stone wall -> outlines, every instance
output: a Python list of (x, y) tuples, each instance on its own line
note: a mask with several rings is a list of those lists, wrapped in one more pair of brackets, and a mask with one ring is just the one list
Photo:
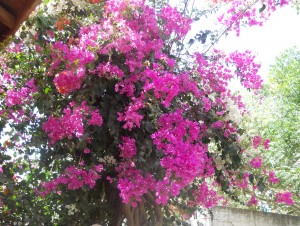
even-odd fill
[(300, 217), (298, 217), (287, 215), (278, 214), (262, 212), (246, 210), (242, 209), (219, 207), (213, 208), (213, 213), (212, 220), (210, 224), (212, 226), (300, 226)]

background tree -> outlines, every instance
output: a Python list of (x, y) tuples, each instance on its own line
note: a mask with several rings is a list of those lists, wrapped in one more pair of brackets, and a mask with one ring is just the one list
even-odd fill
[[(205, 53), (191, 52), (184, 46), (184, 39), (193, 21), (190, 17), (197, 18), (199, 11), (190, 9), (187, 0), (176, 9), (162, 1), (91, 1), (73, 0), (69, 1), (46, 1), (33, 18), (29, 20), (1, 57), (1, 121), (3, 142), (0, 162), (1, 166), (1, 223), (10, 225), (16, 222), (26, 225), (87, 225), (97, 223), (104, 225), (120, 225), (126, 220), (128, 226), (151, 224), (167, 225), (181, 218), (180, 214), (191, 215), (199, 206), (209, 208), (229, 198), (250, 205), (257, 205), (256, 193), (266, 192), (274, 178), (262, 170), (262, 160), (259, 154), (261, 149), (268, 147), (268, 140), (254, 136), (253, 147), (257, 153), (250, 162), (245, 157), (246, 153), (239, 139), (243, 132), (232, 114), (234, 109), (242, 114), (246, 111), (239, 95), (232, 94), (228, 82), (236, 76), (245, 88), (256, 91), (262, 87), (262, 81), (258, 73), (259, 66), (250, 51), (241, 53), (237, 51), (228, 55), (210, 47)], [(267, 1), (262, 15), (250, 8), (262, 6), (244, 1), (234, 1), (229, 6), (230, 14), (224, 14), (220, 20), (227, 27), (225, 31), (239, 31), (240, 24), (258, 25), (278, 6), (286, 5), (286, 1)], [(282, 192), (269, 198), (293, 206), (290, 192)], [(242, 200), (236, 195), (247, 191), (247, 200)], [(221, 197), (218, 191), (223, 191), (225, 197)]]
[[(299, 200), (299, 156), (300, 145), (299, 134), (300, 119), (299, 114), (300, 95), (299, 91), (300, 87), (300, 51), (295, 47), (285, 51), (276, 58), (275, 62), (270, 71), (270, 80), (268, 84), (264, 86), (261, 94), (263, 98), (260, 104), (249, 97), (247, 104), (251, 113), (250, 117), (246, 121), (245, 127), (249, 128), (249, 135), (258, 134), (262, 136), (267, 137), (271, 140), (270, 149), (264, 153), (267, 161), (270, 167), (274, 168), (279, 179), (279, 183), (276, 189), (282, 189), (288, 187), (295, 195), (295, 200)], [(286, 212), (299, 215), (300, 206), (297, 201), (293, 207), (287, 209), (281, 207)]]

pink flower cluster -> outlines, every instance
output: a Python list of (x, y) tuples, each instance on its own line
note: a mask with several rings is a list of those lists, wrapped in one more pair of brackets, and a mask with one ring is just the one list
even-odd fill
[(173, 181), (171, 182), (169, 177), (165, 176), (162, 180), (157, 181), (156, 186), (155, 184), (156, 198), (156, 203), (158, 204), (167, 205), (169, 200), (171, 196), (174, 197), (178, 196), (179, 195), (182, 188), (183, 187), (181, 182), (179, 181)]
[(267, 150), (269, 149), (269, 145), (270, 141), (269, 139), (266, 139), (263, 144), (266, 151)]
[(36, 87), (34, 83), (34, 79), (30, 79), (27, 83), (26, 81), (25, 87), (20, 88), (19, 90), (17, 89), (12, 89), (7, 91), (6, 93), (6, 97), (5, 102), (7, 107), (11, 107), (17, 105), (21, 106), (25, 103), (32, 98), (32, 94), (36, 92), (37, 91)]
[[(265, 7), (262, 13), (259, 13), (257, 7), (261, 8), (262, 6), (261, 4), (257, 4), (257, 6), (253, 8), (253, 3), (249, 0), (241, 1), (237, 0), (233, 0), (229, 6), (227, 12), (221, 15), (218, 19), (219, 22), (227, 27), (228, 30), (235, 30), (238, 37), (240, 32), (241, 25), (246, 23), (250, 26), (254, 26), (257, 25), (262, 26), (263, 22), (268, 19), (272, 12), (276, 10), (276, 1), (270, 0), (263, 1), (263, 6)], [(291, 0), (280, 0), (280, 7), (288, 4)], [(260, 1), (257, 2), (261, 3)]]
[[(171, 191), (170, 187), (174, 181), (177, 185), (177, 189), (181, 189), (193, 181), (198, 177), (203, 177), (210, 176), (214, 173), (214, 169), (212, 165), (212, 161), (207, 157), (207, 146), (203, 144), (199, 138), (200, 132), (200, 126), (197, 122), (193, 122), (187, 119), (185, 119), (181, 116), (182, 111), (178, 110), (172, 113), (162, 115), (158, 122), (159, 127), (157, 132), (152, 135), (152, 139), (158, 150), (163, 152), (165, 156), (161, 160), (161, 165), (166, 171), (166, 177), (174, 178), (173, 181), (165, 182), (167, 181), (160, 182), (156, 185), (158, 186), (163, 183), (162, 189), (156, 188), (157, 193), (157, 197), (160, 197), (161, 203), (165, 203), (165, 201), (161, 201), (168, 199), (168, 195), (166, 191)], [(158, 191), (164, 191), (162, 194)], [(164, 183), (170, 183), (168, 185)]]
[(122, 138), (122, 142), (119, 146), (119, 147), (121, 151), (120, 155), (122, 158), (129, 159), (135, 156), (137, 151), (136, 149), (135, 140), (134, 138), (126, 137), (120, 137)]
[(147, 194), (148, 190), (153, 190), (155, 183), (155, 181), (150, 174), (144, 175), (143, 176), (141, 170), (136, 169), (133, 162), (128, 161), (121, 163), (116, 169), (118, 173), (119, 171), (118, 178), (119, 178), (118, 182), (118, 186), (117, 186), (120, 191), (120, 197), (122, 198), (123, 202), (127, 204), (131, 202), (133, 207), (136, 207), (136, 202), (141, 202), (142, 198), (142, 195)]
[(63, 71), (61, 72), (55, 76), (54, 80), (53, 80), (58, 92), (64, 95), (74, 91), (80, 89), (81, 85), (81, 79), (75, 75), (72, 71)]
[[(226, 99), (230, 99), (234, 101), (235, 105), (244, 113), (245, 107), (241, 100), (241, 96), (232, 94), (228, 85), (231, 79), (233, 79), (235, 75), (240, 78), (241, 83), (244, 87), (256, 90), (262, 88), (262, 80), (258, 73), (260, 65), (254, 62), (255, 58), (249, 50), (243, 53), (235, 52), (232, 53), (227, 56), (224, 52), (214, 49), (209, 60), (197, 52), (195, 55), (196, 61), (198, 65), (195, 72), (199, 75), (198, 83), (203, 89), (199, 92), (202, 96), (203, 107), (203, 111), (207, 112), (214, 107), (221, 109), (220, 112), (225, 112), (227, 107), (227, 103)], [(211, 99), (210, 96), (213, 93), (220, 95), (215, 98)], [(232, 72), (232, 67), (236, 67), (235, 72)]]
[(88, 125), (92, 125), (101, 126), (103, 124), (103, 120), (101, 115), (99, 111), (100, 110), (92, 110), (91, 112), (91, 116), (89, 120), (88, 121)]
[(219, 196), (216, 191), (209, 188), (206, 182), (203, 182), (199, 187), (198, 189), (193, 192), (193, 197), (195, 197), (195, 199), (194, 203), (197, 205), (199, 205), (206, 208), (211, 208), (217, 205), (218, 205), (219, 200), (220, 200), (223, 198)]
[(163, 8), (162, 8), (160, 13), (159, 16), (163, 21), (164, 22), (163, 27), (164, 32), (166, 36), (170, 36), (173, 32), (180, 38), (187, 34), (187, 33), (190, 29), (192, 21), (190, 18), (182, 16), (182, 14), (175, 8), (173, 8), (169, 5), (168, 5)]
[(212, 128), (221, 129), (224, 127), (224, 123), (221, 121), (217, 121), (211, 124), (211, 126)]
[(97, 68), (97, 72), (99, 76), (100, 77), (105, 76), (109, 76), (111, 77), (116, 76), (118, 78), (122, 78), (124, 76), (124, 72), (117, 66), (113, 65), (109, 62), (105, 64), (99, 64)]
[(294, 202), (292, 198), (292, 194), (289, 192), (280, 192), (276, 194), (276, 202), (280, 203), (284, 203), (288, 205), (294, 205)]
[[(84, 35), (81, 33), (81, 39), (78, 45), (70, 45), (70, 46), (59, 41), (54, 43), (53, 46), (52, 59), (54, 63), (52, 65), (51, 69), (56, 69), (61, 62), (65, 63), (66, 70), (72, 70), (76, 69), (76, 74), (80, 77), (84, 77), (85, 73), (86, 65), (93, 62), (95, 59), (95, 54), (87, 49), (88, 45), (85, 41), (84, 43), (83, 40), (87, 41), (89, 40), (86, 40)], [(91, 44), (90, 41), (89, 44)]]
[[(178, 195), (178, 193), (180, 190), (181, 185), (178, 189), (177, 185), (176, 187), (173, 186), (173, 189), (172, 189), (170, 185), (170, 181), (168, 177), (164, 177), (164, 179), (157, 182), (155, 187), (156, 195), (156, 203), (158, 204), (167, 205), (168, 202), (170, 198), (170, 193), (173, 195)], [(177, 190), (173, 190), (174, 188)]]
[(203, 111), (204, 112), (206, 113), (210, 111), (209, 110), (211, 109), (211, 103), (210, 99), (206, 97), (202, 97), (203, 107), (204, 108)]
[[(102, 126), (102, 118), (98, 110), (90, 110), (86, 103), (87, 102), (82, 102), (81, 106), (76, 107), (72, 109), (68, 106), (64, 111), (64, 117), (58, 118), (51, 116), (49, 118), (46, 122), (44, 122), (42, 126), (43, 130), (47, 133), (51, 140), (51, 144), (53, 144), (57, 141), (61, 140), (66, 137), (66, 138), (71, 139), (74, 135), (79, 138), (79, 137), (83, 136), (84, 132), (84, 121), (85, 117), (91, 114), (91, 118), (88, 121), (88, 125), (95, 125)], [(71, 107), (74, 105), (72, 102)]]
[[(109, 44), (103, 47), (100, 51), (102, 54), (106, 54), (113, 49), (120, 53), (126, 54), (126, 60), (125, 64), (129, 67), (130, 72), (132, 72), (143, 67), (143, 59), (152, 52), (154, 53), (160, 52), (162, 47), (162, 41), (159, 36), (159, 30), (157, 19), (155, 15), (154, 9), (148, 6), (142, 1), (108, 1), (106, 4), (106, 9), (105, 14), (107, 15), (104, 19), (100, 21), (100, 37), (104, 40), (110, 40)], [(132, 11), (132, 14), (127, 13)], [(117, 30), (115, 24), (117, 24)]]
[(44, 197), (52, 192), (58, 192), (59, 194), (59, 190), (58, 190), (60, 185), (67, 185), (68, 190), (74, 190), (79, 189), (87, 184), (91, 190), (95, 185), (97, 180), (101, 178), (100, 173), (101, 173), (103, 169), (103, 165), (95, 165), (94, 169), (90, 169), (86, 170), (78, 168), (74, 166), (70, 166), (65, 169), (65, 173), (53, 180), (48, 182), (42, 182), (39, 189), (40, 190), (36, 189), (36, 193), (41, 196)]
[(269, 182), (272, 183), (276, 184), (279, 183), (279, 179), (276, 177), (275, 176), (275, 172), (273, 171), (271, 172), (269, 172)]
[(157, 71), (151, 70), (147, 68), (144, 72), (143, 74), (149, 79), (144, 86), (144, 91), (148, 91), (152, 89), (154, 90), (154, 94), (156, 98), (161, 100), (162, 104), (166, 107), (169, 107), (173, 98), (177, 96), (179, 94), (180, 90), (179, 77), (175, 75), (168, 72), (167, 72), (163, 74), (161, 76), (159, 71)]
[(203, 96), (208, 95), (215, 92), (218, 93), (226, 93), (228, 89), (228, 82), (233, 76), (230, 69), (225, 66), (224, 62), (223, 62), (226, 57), (225, 53), (222, 52), (214, 49), (210, 60), (208, 60), (203, 56), (199, 53), (195, 54), (197, 64), (198, 62), (197, 72), (200, 79), (200, 83), (203, 88), (203, 92), (202, 94)]
[(250, 165), (255, 168), (260, 168), (262, 165), (262, 160), (260, 156), (258, 156), (254, 157), (250, 162)]
[(143, 108), (144, 108), (143, 100), (140, 98), (134, 98), (133, 96), (132, 100), (134, 100), (127, 106), (125, 111), (124, 113), (118, 112), (118, 121), (124, 121), (125, 123), (123, 126), (124, 129), (128, 129), (130, 131), (135, 127), (140, 127), (141, 121), (143, 119), (143, 115), (139, 114), (139, 112), (138, 111)]
[(254, 197), (256, 196), (252, 195), (251, 198), (248, 203), (248, 206), (255, 205), (253, 206), (257, 206), (258, 202), (258, 200)]
[(269, 149), (269, 145), (270, 141), (269, 139), (265, 139), (263, 143), (262, 142), (263, 140), (264, 139), (259, 136), (254, 136), (252, 140), (253, 147), (256, 149), (261, 145), (263, 144), (265, 150), (268, 150)]
[(254, 148), (257, 149), (261, 144), (262, 138), (259, 136), (254, 136), (252, 142)]
[[(142, 74), (142, 79), (145, 83), (143, 87), (144, 92), (149, 92), (153, 91), (155, 96), (166, 108), (170, 107), (172, 100), (181, 93), (185, 93), (189, 92), (194, 94), (197, 97), (199, 97), (199, 91), (196, 82), (190, 79), (187, 73), (182, 73), (178, 75), (172, 72), (163, 70), (163, 67), (155, 63), (153, 65), (153, 69), (146, 67)], [(172, 60), (164, 56), (163, 56), (163, 60)]]
[(237, 187), (240, 188), (247, 189), (249, 182), (249, 178), (250, 174), (249, 172), (245, 172), (243, 175), (243, 178), (240, 180), (236, 180), (235, 182)]
[(255, 56), (251, 55), (251, 51), (245, 51), (244, 53), (240, 53), (236, 51), (236, 52), (231, 53), (228, 58), (227, 61), (233, 63), (237, 68), (237, 75), (241, 80), (241, 84), (246, 88), (257, 90), (262, 88), (262, 81), (261, 76), (257, 74), (261, 66), (261, 65), (254, 62), (255, 58)]
[(218, 19), (219, 22), (223, 24), (231, 30), (235, 30), (237, 35), (238, 36), (239, 36), (241, 23), (246, 22), (251, 26), (258, 25), (262, 26), (262, 21), (258, 20), (257, 17), (257, 12), (255, 8), (253, 9), (249, 9), (247, 4), (250, 4), (249, 1), (232, 1), (232, 2), (229, 9), (227, 11), (225, 15), (225, 13), (221, 15)]
[[(70, 39), (68, 44), (65, 44), (60, 41), (56, 42), (52, 45), (51, 60), (51, 64), (49, 72), (48, 70), (48, 75), (53, 75), (54, 71), (63, 64), (65, 69), (57, 74), (54, 79), (54, 82), (58, 92), (64, 95), (74, 91), (80, 89), (83, 80), (86, 76), (86, 69), (88, 64), (92, 63), (96, 59), (96, 54), (88, 47), (95, 47), (97, 38), (94, 34), (99, 31), (98, 26), (93, 26), (89, 27), (83, 27), (80, 33), (78, 43), (76, 43)], [(90, 30), (91, 34), (87, 34)]]
[(11, 107), (15, 105), (20, 105), (20, 107), (23, 103), (23, 99), (24, 101), (27, 97), (29, 92), (29, 89), (27, 88), (21, 88), (21, 90), (20, 91), (12, 90), (8, 90), (6, 94), (6, 106)]

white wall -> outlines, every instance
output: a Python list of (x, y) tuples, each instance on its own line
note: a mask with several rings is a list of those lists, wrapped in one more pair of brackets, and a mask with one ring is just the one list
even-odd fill
[(240, 209), (223, 207), (215, 207), (213, 210), (212, 226), (300, 226), (300, 217), (270, 213), (254, 211)]

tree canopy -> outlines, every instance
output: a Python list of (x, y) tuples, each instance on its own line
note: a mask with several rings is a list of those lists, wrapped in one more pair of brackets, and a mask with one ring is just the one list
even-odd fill
[[(230, 81), (237, 78), (244, 88), (257, 92), (262, 86), (262, 80), (258, 73), (260, 67), (251, 51), (226, 53), (212, 47), (224, 33), (235, 31), (239, 35), (241, 25), (261, 25), (275, 9), (288, 5), (289, 1), (224, 1), (207, 10), (195, 9), (192, 2), (184, 1), (176, 8), (163, 1), (123, 0), (72, 0), (68, 1), (46, 1), (7, 46), (0, 58), (0, 97), (1, 135), (3, 142), (0, 155), (0, 185), (2, 189), (0, 196), (1, 224), (8, 225), (18, 222), (23, 225), (90, 225), (95, 224), (119, 226), (125, 221), (128, 226), (149, 225), (166, 225), (191, 215), (199, 207), (208, 208), (232, 200), (250, 206), (258, 205), (257, 194), (267, 194), (266, 199), (289, 205), (294, 204), (291, 193), (286, 191), (275, 192), (269, 188), (277, 181), (272, 169), (265, 168), (260, 153), (269, 146), (269, 140), (258, 136), (251, 137), (252, 146), (245, 146), (240, 140), (243, 132), (233, 112), (243, 115), (246, 111), (242, 97), (231, 92)], [(228, 12), (220, 16), (219, 21), (227, 28), (219, 33), (214, 31), (201, 31), (186, 44), (185, 38), (193, 22), (221, 6), (228, 7)], [(191, 50), (190, 45), (208, 45), (208, 49), (203, 53)], [(244, 194), (244, 199), (239, 198), (239, 194)]]
[(247, 102), (250, 108), (251, 116), (245, 120), (245, 127), (250, 128), (250, 134), (259, 134), (268, 137), (271, 141), (270, 146), (270, 150), (264, 153), (266, 161), (270, 166), (274, 168), (279, 179), (278, 188), (288, 187), (294, 194), (295, 204), (292, 209), (284, 210), (288, 212), (299, 215), (300, 208), (299, 204), (299, 191), (300, 187), (299, 180), (299, 150), (300, 146), (299, 133), (300, 117), (299, 106), (300, 94), (299, 96), (300, 83), (299, 79), (300, 69), (300, 51), (296, 47), (286, 50), (276, 58), (275, 62), (270, 71), (270, 80), (261, 91), (263, 98), (260, 104), (256, 104), (254, 100)]

